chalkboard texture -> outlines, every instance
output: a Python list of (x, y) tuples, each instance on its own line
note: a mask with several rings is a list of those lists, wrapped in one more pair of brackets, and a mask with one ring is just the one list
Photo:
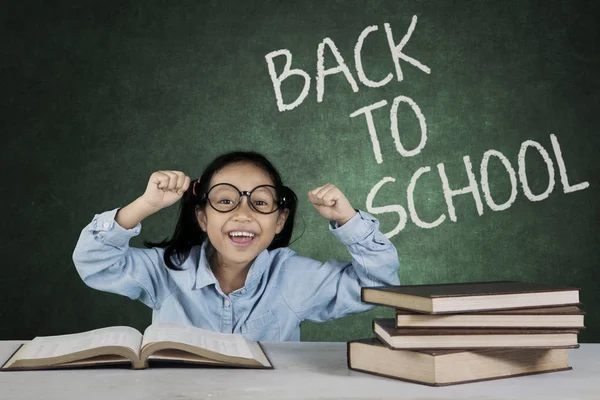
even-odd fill
[[(181, 170), (195, 178), (216, 155), (233, 150), (256, 150), (270, 158), (301, 199), (293, 249), (314, 259), (350, 259), (346, 249), (328, 232), (327, 223), (307, 201), (306, 191), (329, 182), (341, 188), (355, 207), (375, 214), (399, 252), (401, 282), (407, 284), (500, 280), (522, 280), (580, 287), (587, 328), (579, 335), (582, 342), (600, 342), (598, 235), (600, 90), (599, 3), (592, 1), (188, 1), (12, 1), (0, 5), (1, 117), (2, 210), (0, 288), (0, 339), (24, 339), (122, 324), (142, 329), (150, 323), (151, 311), (137, 301), (87, 288), (76, 273), (71, 256), (80, 231), (97, 213), (125, 205), (143, 193), (151, 172), (162, 169)], [(344, 341), (371, 336), (371, 318), (392, 316), (391, 309), (381, 308), (327, 323), (302, 323), (302, 340)], [(142, 240), (160, 240), (172, 233), (177, 211), (175, 206), (144, 220), (142, 234), (130, 243), (142, 247)]]

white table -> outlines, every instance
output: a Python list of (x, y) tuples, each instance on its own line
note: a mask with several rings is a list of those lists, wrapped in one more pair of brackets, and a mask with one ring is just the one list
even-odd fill
[[(346, 366), (346, 343), (297, 343), (285, 342), (281, 343), (264, 343), (264, 349), (275, 366), (274, 370), (187, 368), (164, 368), (141, 370), (118, 369), (64, 370), (0, 372), (0, 399), (28, 399), (93, 400), (100, 399), (123, 400), (145, 399), (178, 400), (205, 399), (317, 399), (376, 399), (388, 398), (486, 400), (515, 399), (570, 399), (600, 399), (600, 344), (582, 344), (579, 349), (570, 350), (569, 361), (574, 370), (444, 387), (432, 387), (351, 371)], [(21, 342), (17, 341), (0, 341), (0, 363), (4, 363)]]

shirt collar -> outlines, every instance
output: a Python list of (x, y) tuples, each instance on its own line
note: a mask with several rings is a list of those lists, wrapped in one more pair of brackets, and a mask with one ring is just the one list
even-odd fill
[[(216, 284), (217, 281), (210, 267), (208, 260), (208, 247), (209, 241), (205, 240), (201, 247), (200, 255), (196, 274), (192, 289), (201, 289), (212, 284)], [(248, 289), (256, 283), (262, 276), (269, 263), (270, 256), (269, 251), (265, 249), (259, 254), (250, 266), (244, 287)]]
[(216, 279), (210, 267), (208, 260), (207, 250), (208, 240), (205, 240), (201, 247), (197, 270), (196, 272), (195, 281), (192, 286), (192, 289), (201, 289), (209, 285), (216, 283)]

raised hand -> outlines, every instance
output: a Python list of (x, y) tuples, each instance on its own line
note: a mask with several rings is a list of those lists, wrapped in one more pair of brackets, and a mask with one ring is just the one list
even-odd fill
[(327, 184), (316, 188), (308, 192), (308, 198), (320, 215), (329, 220), (337, 222), (341, 226), (349, 220), (356, 214), (356, 210), (352, 206), (340, 189), (332, 184)]
[(183, 195), (190, 185), (190, 178), (182, 172), (178, 171), (156, 171), (150, 176), (145, 193), (139, 198), (143, 201), (150, 207), (156, 211), (168, 207), (178, 201)]

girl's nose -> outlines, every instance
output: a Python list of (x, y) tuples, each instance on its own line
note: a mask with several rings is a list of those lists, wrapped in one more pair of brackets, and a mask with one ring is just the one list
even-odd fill
[(240, 200), (240, 204), (238, 206), (234, 211), (234, 219), (244, 218), (245, 219), (251, 219), (252, 211), (253, 211), (250, 206), (248, 202), (249, 202), (249, 200), (247, 196), (243, 196)]

